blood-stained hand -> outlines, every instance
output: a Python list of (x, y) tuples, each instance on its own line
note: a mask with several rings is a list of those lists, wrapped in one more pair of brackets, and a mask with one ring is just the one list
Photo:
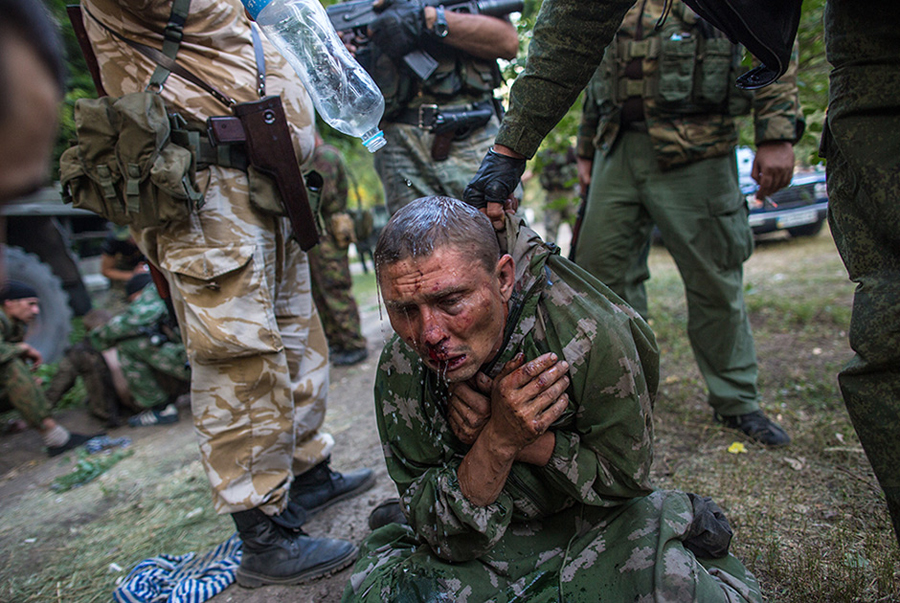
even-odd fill
[(455, 435), (464, 443), (469, 445), (473, 444), (491, 416), (491, 401), (490, 396), (493, 380), (480, 372), (468, 381), (454, 383), (450, 385), (450, 396), (448, 404), (448, 422)]
[(568, 396), (565, 392), (570, 382), (567, 374), (569, 365), (551, 352), (525, 363), (522, 352), (508, 362), (494, 380), (491, 390), (491, 414), (488, 424), (492, 438), (497, 438), (496, 445), (513, 449), (517, 453), (538, 439), (567, 408)]

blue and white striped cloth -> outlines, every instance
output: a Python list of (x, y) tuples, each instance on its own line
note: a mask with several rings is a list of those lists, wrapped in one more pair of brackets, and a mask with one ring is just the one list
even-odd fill
[(211, 551), (198, 558), (194, 552), (183, 555), (163, 555), (145, 560), (139, 563), (113, 592), (113, 599), (118, 603), (202, 603), (224, 590), (235, 580), (235, 575), (241, 559), (241, 539), (235, 534)]

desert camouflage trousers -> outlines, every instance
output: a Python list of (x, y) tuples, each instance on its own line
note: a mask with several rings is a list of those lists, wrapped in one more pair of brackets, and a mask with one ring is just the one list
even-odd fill
[(330, 455), (334, 438), (319, 430), (324, 420), (329, 379), (326, 341), (311, 296), (306, 255), (289, 236), (286, 220), (259, 212), (250, 206), (246, 175), (240, 171), (213, 166), (198, 173), (198, 183), (205, 192), (205, 205), (185, 221), (133, 233), (143, 254), (166, 275), (191, 367), (191, 404), (202, 460), (212, 487), (216, 510), (222, 514), (257, 508), (270, 515), (283, 511), (291, 478), (306, 471)]
[(492, 145), (499, 128), (499, 120), (494, 116), (486, 125), (464, 140), (452, 142), (448, 159), (439, 162), (432, 159), (431, 152), (434, 135), (416, 126), (396, 123), (383, 123), (386, 144), (374, 157), (374, 164), (383, 186), (385, 194), (385, 203), (391, 215), (412, 201), (425, 196), (440, 195), (461, 199), (465, 188), (479, 167), (485, 155)]
[(347, 249), (342, 249), (334, 244), (330, 236), (325, 236), (320, 239), (320, 243), (308, 253), (313, 297), (330, 347), (340, 350), (357, 350), (366, 348), (366, 341), (361, 332), (359, 310), (352, 292), (352, 282)]
[(851, 280), (857, 283), (849, 333), (850, 345), (856, 354), (838, 376), (843, 397), (853, 423), (885, 495), (896, 534), (900, 540), (900, 410), (900, 202), (900, 95), (900, 35), (895, 25), (900, 17), (900, 4), (893, 0), (882, 0), (860, 4), (846, 0), (828, 0), (826, 11), (826, 34), (828, 58), (835, 70), (831, 74), (829, 108), (822, 146), (827, 158), (828, 214), (830, 228)]
[(6, 412), (12, 410), (18, 411), (29, 426), (36, 429), (42, 429), (42, 421), (51, 416), (49, 404), (42, 390), (34, 380), (34, 375), (27, 364), (19, 358), (0, 364), (0, 412)]
[(449, 564), (435, 556), (427, 545), (419, 543), (410, 527), (392, 523), (372, 533), (363, 543), (360, 557), (344, 593), (343, 602), (362, 601), (376, 603), (391, 601), (416, 602), (503, 603), (629, 601), (697, 601), (705, 603), (757, 602), (762, 600), (756, 578), (731, 554), (721, 559), (698, 559), (681, 544), (693, 519), (693, 507), (686, 493), (657, 491), (648, 496), (632, 500), (615, 509), (577, 506), (539, 521), (513, 525), (488, 555), (466, 562)]

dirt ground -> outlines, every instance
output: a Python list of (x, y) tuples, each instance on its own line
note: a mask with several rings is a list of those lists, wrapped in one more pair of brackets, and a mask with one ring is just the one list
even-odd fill
[[(358, 543), (369, 531), (366, 521), (371, 509), (384, 499), (397, 494), (387, 475), (375, 424), (372, 392), (378, 351), (389, 330), (373, 300), (361, 304), (363, 331), (369, 342), (370, 357), (361, 364), (346, 368), (332, 368), (330, 394), (326, 428), (336, 440), (331, 466), (338, 471), (366, 466), (374, 469), (377, 478), (375, 486), (364, 494), (325, 510), (310, 520), (303, 528), (311, 535), (345, 538)], [(102, 498), (89, 495), (90, 486), (58, 495), (47, 492), (52, 479), (71, 471), (71, 452), (60, 459), (49, 459), (42, 453), (40, 438), (33, 432), (0, 435), (0, 524), (14, 517), (21, 521), (30, 514), (41, 522), (40, 533), (51, 539), (64, 534), (70, 525), (89, 522), (104, 512)], [(111, 437), (131, 437), (134, 454), (109, 471), (109, 478), (122, 479), (122, 473), (132, 473), (131, 479), (142, 488), (185, 470), (202, 477), (189, 408), (180, 408), (182, 421), (174, 425), (135, 429), (126, 426), (107, 431)], [(272, 586), (249, 590), (233, 585), (211, 601), (217, 603), (275, 603), (305, 601), (338, 602), (349, 575), (348, 569), (331, 576), (305, 585), (286, 587)], [(84, 433), (101, 431), (102, 425), (79, 409), (62, 413), (58, 418), (71, 430)], [(0, 567), (7, 555), (17, 554), (30, 545), (37, 549), (41, 543), (23, 543), (31, 533), (16, 534), (18, 542), (0, 536)], [(159, 550), (158, 554), (184, 554), (185, 550)], [(40, 550), (34, 550), (35, 561), (41, 557)], [(225, 525), (224, 538), (228, 535), (229, 519)]]

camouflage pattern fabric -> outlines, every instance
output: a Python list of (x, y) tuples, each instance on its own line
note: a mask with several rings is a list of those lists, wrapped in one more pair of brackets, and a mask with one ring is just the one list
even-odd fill
[[(262, 214), (250, 204), (246, 173), (213, 165), (196, 175), (206, 205), (187, 220), (133, 232), (138, 246), (151, 263), (161, 268), (171, 288), (172, 300), (191, 366), (191, 403), (203, 463), (213, 490), (215, 508), (222, 514), (257, 508), (270, 515), (283, 511), (292, 476), (307, 471), (330, 455), (334, 438), (318, 431), (324, 420), (328, 381), (327, 345), (311, 297), (306, 256), (292, 238), (285, 219)], [(178, 61), (240, 102), (257, 99), (255, 62), (248, 21), (238, 0), (193, 0)], [(164, 0), (87, 0), (82, 4), (112, 28), (134, 40), (159, 48), (172, 3)], [(106, 91), (116, 95), (144, 90), (154, 67), (151, 62), (111, 36), (86, 16), (85, 23), (98, 58)], [(310, 100), (286, 62), (266, 43), (267, 93), (282, 95), (299, 161), (306, 161), (313, 148), (313, 115)], [(172, 75), (161, 93), (169, 106), (196, 123), (229, 111), (208, 94)]]
[(30, 427), (41, 430), (43, 420), (50, 417), (50, 406), (42, 390), (36, 383), (29, 365), (21, 358), (17, 344), (24, 340), (27, 325), (17, 320), (12, 320), (0, 309), (0, 412), (15, 410), (19, 412)]
[(310, 251), (308, 255), (313, 297), (330, 347), (342, 350), (366, 349), (366, 341), (361, 333), (359, 311), (352, 290), (352, 284), (347, 247), (341, 247), (335, 240), (334, 233), (329, 230), (334, 215), (347, 213), (348, 179), (345, 167), (339, 151), (330, 145), (318, 145), (313, 154), (311, 167), (324, 178), (320, 199), (320, 213), (326, 228), (325, 236), (320, 237), (319, 245)]
[[(670, 54), (687, 52), (704, 36), (695, 14), (679, 0), (674, 0), (664, 26), (657, 31), (655, 25), (663, 13), (666, 0), (649, 0), (636, 4), (627, 14), (601, 65), (587, 86), (577, 145), (578, 156), (592, 158), (596, 147), (604, 156), (611, 152), (620, 133), (623, 101), (626, 95), (620, 93), (630, 61), (628, 54), (646, 54), (640, 61), (640, 77), (630, 79), (644, 83), (634, 100), (639, 98), (644, 120), (653, 143), (654, 156), (664, 170), (709, 158), (732, 153), (738, 141), (738, 133), (733, 117), (721, 112), (696, 112), (687, 107), (688, 100), (673, 101), (672, 109), (659, 105), (661, 81), (668, 82), (665, 91), (680, 99), (688, 94), (693, 86), (701, 86), (721, 90), (723, 97), (732, 86), (727, 66), (706, 76), (702, 83), (695, 84), (704, 62), (691, 54), (676, 62), (672, 57), (662, 62), (659, 50), (648, 51), (647, 46), (657, 48), (682, 42), (687, 48), (677, 47)], [(805, 123), (799, 103), (797, 85), (797, 49), (787, 72), (777, 82), (756, 91), (753, 98), (755, 144), (772, 141), (796, 141), (802, 133)], [(634, 41), (644, 42), (640, 51), (634, 50)], [(724, 50), (734, 48), (725, 39)]]
[(829, 223), (834, 239), (851, 279), (857, 284), (849, 333), (850, 344), (856, 355), (840, 373), (839, 380), (846, 407), (885, 495), (896, 534), (900, 540), (900, 467), (895, 460), (900, 457), (900, 315), (897, 310), (900, 297), (900, 208), (896, 200), (900, 191), (900, 150), (898, 146), (900, 127), (900, 103), (897, 92), (900, 81), (900, 42), (895, 24), (900, 16), (900, 5), (890, 0), (871, 2), (862, 7), (847, 0), (827, 0), (825, 21), (828, 61), (833, 65), (826, 129), (822, 143), (827, 160)]
[(168, 313), (164, 302), (159, 296), (154, 286), (147, 286), (129, 305), (126, 311), (88, 334), (95, 349), (101, 351), (116, 346), (121, 369), (135, 402), (143, 409), (152, 408), (170, 400), (174, 393), (164, 386), (171, 382), (161, 377), (167, 376), (186, 384), (191, 380), (184, 346), (180, 340), (172, 341), (162, 336), (163, 341), (154, 344), (154, 336), (161, 337), (160, 324), (167, 319)]
[[(68, 348), (60, 361), (46, 392), (46, 396), (51, 407), (55, 407), (65, 393), (73, 387), (77, 378), (82, 377), (87, 397), (86, 402), (87, 409), (95, 416), (114, 425), (119, 424), (119, 410), (122, 403), (115, 390), (109, 368), (102, 354), (96, 350), (87, 338)], [(128, 410), (138, 410), (136, 407)]]
[(456, 473), (467, 447), (455, 437), (444, 415), (447, 386), (396, 336), (383, 348), (375, 390), (376, 415), (389, 473), (397, 486), (410, 527), (391, 524), (370, 534), (344, 594), (344, 601), (624, 601), (647, 600), (760, 601), (759, 589), (753, 577), (731, 556), (720, 564), (700, 562), (680, 544), (692, 520), (691, 504), (683, 493), (652, 492), (648, 477), (652, 454), (652, 406), (658, 383), (658, 352), (651, 330), (636, 313), (596, 279), (550, 250), (519, 220), (507, 224), (507, 248), (516, 261), (516, 288), (510, 307), (504, 347), (484, 371), (492, 377), (520, 350), (528, 361), (551, 350), (570, 363), (569, 410), (552, 426), (557, 444), (545, 468), (516, 462), (497, 501), (484, 507), (474, 506), (461, 492)]
[(609, 0), (602, 2), (571, 0), (544, 0), (533, 30), (525, 67), (511, 87), (509, 105), (495, 143), (506, 146), (530, 158), (534, 155), (544, 138), (570, 108), (585, 87), (602, 59), (603, 51), (613, 38), (627, 10), (634, 4), (634, 0)]
[(545, 231), (544, 241), (556, 242), (559, 226), (564, 222), (574, 226), (580, 201), (578, 194), (578, 176), (574, 149), (570, 148), (563, 152), (553, 149), (548, 149), (538, 153), (537, 160), (540, 166), (539, 181), (545, 192), (545, 200), (543, 208), (543, 220)]
[(451, 142), (449, 158), (436, 163), (430, 156), (434, 135), (413, 125), (387, 122), (382, 123), (386, 145), (374, 155), (374, 164), (384, 188), (386, 205), (391, 215), (412, 201), (425, 196), (440, 195), (461, 199), (465, 188), (492, 144), (499, 127), (499, 122), (494, 115), (485, 127), (478, 130), (464, 140)]

